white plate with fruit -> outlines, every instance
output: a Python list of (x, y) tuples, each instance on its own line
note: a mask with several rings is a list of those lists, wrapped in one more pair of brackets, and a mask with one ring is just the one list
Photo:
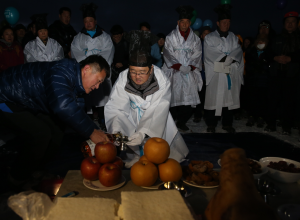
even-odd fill
[(125, 184), (126, 180), (127, 179), (123, 176), (120, 178), (122, 178), (119, 184), (109, 187), (107, 187), (101, 184), (102, 183), (98, 180), (92, 181), (85, 179), (83, 179), (83, 185), (92, 190), (101, 191), (108, 191), (117, 189), (121, 187)]
[(93, 190), (102, 191), (106, 191), (113, 190), (119, 188), (125, 184), (126, 180), (122, 173), (123, 162), (121, 158), (117, 157), (117, 151), (116, 147), (113, 143), (109, 142), (103, 142), (96, 144), (95, 151), (95, 157), (88, 157), (83, 160), (81, 164), (81, 173), (84, 179), (83, 184), (88, 188)]

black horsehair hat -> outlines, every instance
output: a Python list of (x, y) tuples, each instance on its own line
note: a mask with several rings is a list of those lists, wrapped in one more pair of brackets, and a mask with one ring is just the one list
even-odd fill
[(34, 24), (35, 22), (36, 27), (36, 31), (38, 31), (42, 29), (48, 29), (47, 18), (47, 13), (43, 13), (41, 14), (36, 14), (30, 17), (33, 22)]
[(98, 7), (96, 4), (92, 3), (88, 4), (82, 4), (81, 8), (80, 6), (80, 10), (81, 10), (83, 15), (83, 19), (87, 17), (93, 17), (96, 21), (96, 16), (95, 12)]
[(218, 15), (218, 21), (220, 21), (226, 19), (231, 19), (231, 12), (232, 6), (229, 4), (224, 4), (217, 6), (214, 10)]
[(176, 10), (179, 14), (179, 20), (183, 19), (187, 19), (191, 20), (193, 16), (193, 14), (194, 8), (191, 6), (180, 6), (176, 8)]

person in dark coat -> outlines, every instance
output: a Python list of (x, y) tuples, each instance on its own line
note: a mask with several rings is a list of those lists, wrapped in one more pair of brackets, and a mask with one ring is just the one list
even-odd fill
[(112, 66), (111, 64), (112, 75), (111, 77), (112, 83), (113, 86), (118, 77), (121, 72), (128, 68), (129, 52), (129, 48), (128, 43), (124, 40), (123, 36), (124, 32), (123, 28), (119, 25), (114, 25), (111, 29), (110, 31), (112, 36), (112, 39), (115, 50)]
[(300, 32), (297, 27), (298, 21), (298, 12), (289, 12), (284, 17), (284, 28), (281, 34), (277, 36), (272, 44), (272, 49), (274, 54), (272, 63), (270, 68), (270, 80), (268, 94), (267, 127), (266, 125), (265, 131), (276, 131), (276, 115), (277, 105), (281, 106), (280, 117), (282, 121), (282, 134), (287, 135), (291, 135), (291, 128), (295, 121), (297, 93), (297, 89), (299, 86), (300, 62)]
[(248, 51), (246, 54), (246, 69), (247, 75), (245, 76), (245, 80), (248, 91), (248, 100), (247, 98), (248, 106), (248, 110), (249, 118), (246, 124), (248, 126), (253, 126), (257, 121), (257, 127), (263, 127), (264, 123), (264, 119), (266, 115), (267, 93), (267, 89), (269, 78), (269, 67), (272, 61), (272, 54), (271, 49), (268, 45), (268, 36), (264, 34), (260, 34), (256, 39), (254, 45), (248, 49)]
[(59, 9), (59, 20), (56, 20), (53, 24), (49, 26), (49, 37), (52, 38), (58, 42), (63, 48), (65, 57), (69, 58), (71, 57), (70, 52), (71, 43), (72, 43), (74, 37), (77, 33), (71, 25), (70, 23), (71, 15), (71, 11), (68, 7), (63, 7)]
[(80, 135), (86, 139), (90, 138), (95, 143), (109, 140), (102, 130), (101, 132), (85, 112), (83, 95), (89, 93), (93, 90), (98, 88), (101, 83), (109, 76), (110, 68), (104, 58), (98, 55), (91, 55), (84, 60), (79, 64), (75, 60), (65, 59), (54, 62), (39, 62), (29, 63), (10, 68), (0, 74), (0, 117), (1, 125), (12, 130), (16, 135), (19, 140), (22, 140), (22, 151), (9, 171), (9, 180), (16, 185), (23, 184), (24, 180), (29, 177), (32, 172), (42, 168), (45, 163), (52, 159), (60, 147), (61, 142), (64, 135), (63, 128), (66, 125), (74, 130)]
[(14, 33), (16, 38), (15, 41), (19, 43), (21, 46), (22, 44), (22, 42), (24, 37), (26, 33), (26, 29), (24, 25), (23, 24), (19, 24), (15, 26), (14, 29)]
[(22, 40), (22, 48), (25, 48), (26, 44), (30, 41), (35, 39), (37, 35), (36, 31), (35, 18), (36, 17), (32, 16), (29, 18), (33, 21), (27, 26), (27, 32)]
[(14, 39), (13, 29), (9, 26), (5, 26), (7, 27), (2, 28), (0, 35), (1, 36), (0, 43), (0, 73), (10, 67), (19, 65), (24, 63), (24, 57), (23, 50), (19, 44)]

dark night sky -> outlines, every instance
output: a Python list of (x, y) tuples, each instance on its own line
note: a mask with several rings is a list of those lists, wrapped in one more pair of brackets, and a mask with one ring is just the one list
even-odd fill
[[(98, 1), (94, 0), (93, 2), (99, 6), (96, 13), (99, 26), (105, 29), (108, 34), (112, 25), (117, 24), (121, 24), (126, 31), (130, 30), (137, 29), (139, 22), (146, 21), (151, 24), (153, 33), (157, 33), (161, 32), (168, 34), (171, 30), (175, 28), (178, 17), (175, 8), (180, 5), (191, 5), (197, 10), (198, 16), (203, 22), (206, 18), (212, 20), (214, 24), (213, 29), (216, 29), (216, 24), (217, 15), (213, 12), (213, 8), (219, 4), (221, 0), (199, 0), (195, 1), (189, 0), (168, 0), (170, 1), (156, 0), (147, 1), (139, 0), (114, 0)], [(292, 11), (300, 12), (300, 0), (287, 0), (288, 4), (286, 8), (282, 10), (277, 9), (275, 5), (277, 0), (232, 0), (232, 17), (231, 30), (236, 34), (240, 34), (244, 37), (249, 36), (255, 36), (257, 32), (257, 27), (260, 21), (264, 19), (270, 20), (274, 28), (277, 33), (282, 29), (282, 19), (285, 13)], [(48, 13), (48, 25), (58, 18), (58, 9), (63, 6), (71, 7), (72, 13), (71, 23), (77, 32), (83, 27), (81, 11), (79, 9), (82, 3), (91, 3), (93, 1), (74, 0), (51, 0), (47, 1), (43, 0), (3, 0), (1, 3), (2, 16), (0, 20), (4, 20), (4, 12), (5, 8), (11, 6), (17, 8), (20, 14), (19, 22), (25, 25), (29, 24), (31, 15), (37, 13)]]

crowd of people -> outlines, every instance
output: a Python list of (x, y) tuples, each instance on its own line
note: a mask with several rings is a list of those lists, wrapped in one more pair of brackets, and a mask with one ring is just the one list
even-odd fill
[[(92, 4), (82, 4), (83, 28), (78, 34), (70, 24), (72, 12), (66, 7), (59, 9), (59, 19), (48, 27), (47, 14), (36, 14), (31, 17), (32, 21), (27, 28), (20, 24), (14, 27), (6, 26), (1, 29), (0, 54), (0, 116), (8, 127), (31, 135), (35, 141), (29, 140), (27, 157), (22, 159), (19, 164), (32, 157), (29, 153), (41, 148), (39, 144), (42, 137), (45, 146), (40, 154), (34, 160), (41, 160), (51, 146), (51, 152), (58, 148), (63, 136), (60, 126), (62, 121), (85, 137), (90, 139), (95, 143), (108, 139), (90, 119), (98, 120), (101, 129), (112, 133), (121, 132), (129, 137), (129, 145), (133, 153), (127, 163), (128, 168), (143, 154), (143, 142), (148, 137), (162, 137), (171, 145), (171, 158), (182, 161), (189, 152), (178, 130), (188, 132), (187, 121), (194, 115), (194, 122), (200, 122), (203, 117), (207, 125), (207, 132), (214, 133), (220, 117), (222, 117), (222, 129), (230, 133), (235, 133), (232, 121), (240, 119), (244, 112), (248, 113), (247, 126), (263, 127), (266, 121), (265, 132), (275, 132), (279, 119), (283, 134), (290, 135), (292, 128), (300, 125), (300, 110), (300, 33), (298, 26), (299, 20), (297, 12), (288, 12), (283, 19), (283, 31), (277, 36), (269, 21), (265, 20), (258, 24), (258, 32), (256, 38), (244, 38), (229, 31), (231, 19), (231, 5), (225, 4), (214, 8), (218, 16), (217, 29), (213, 31), (209, 26), (202, 27), (199, 37), (190, 27), (194, 9), (190, 6), (180, 6), (176, 9), (180, 18), (174, 21), (174, 29), (166, 37), (162, 32), (156, 35), (151, 32), (151, 25), (147, 22), (141, 22), (138, 30), (125, 32), (121, 25), (113, 25), (108, 35), (97, 23), (96, 14), (97, 5)], [(33, 159), (29, 164), (23, 167), (22, 172), (26, 173), (34, 163)], [(14, 178), (22, 171), (12, 169), (12, 177)], [(28, 123), (33, 127), (29, 130)]]

